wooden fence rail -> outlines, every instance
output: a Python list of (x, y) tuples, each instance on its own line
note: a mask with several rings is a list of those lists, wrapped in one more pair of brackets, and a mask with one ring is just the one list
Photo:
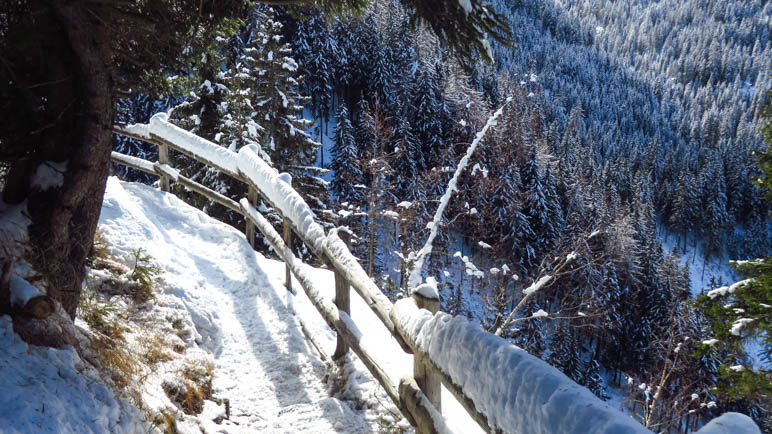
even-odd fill
[[(393, 305), (368, 276), (348, 249), (348, 233), (341, 231), (330, 231), (320, 252), (287, 217), (283, 217), (283, 234), (279, 234), (255, 206), (259, 197), (281, 214), (281, 209), (269, 199), (267, 195), (244, 174), (220, 166), (214, 161), (155, 135), (137, 135), (121, 127), (114, 127), (114, 133), (156, 145), (159, 149), (159, 159), (156, 163), (115, 152), (111, 156), (112, 162), (160, 177), (160, 189), (168, 192), (172, 183), (176, 183), (246, 217), (245, 235), (253, 248), (255, 229), (259, 230), (286, 264), (286, 288), (292, 291), (292, 275), (330, 327), (336, 331), (339, 339), (332, 359), (340, 360), (350, 348), (359, 357), (409, 422), (416, 427), (418, 433), (436, 433), (445, 431), (444, 420), (440, 415), (440, 380), (434, 373), (440, 370), (427, 359), (416, 357), (414, 377), (404, 377), (397, 388), (380, 364), (358, 338), (361, 334), (350, 316), (350, 288), (354, 288), (405, 351), (412, 354), (413, 350), (407, 345), (390, 317)], [(248, 185), (248, 197), (237, 202), (176, 172), (169, 164), (169, 148), (180, 152), (193, 159), (220, 171)], [(303, 271), (302, 263), (292, 252), (293, 233), (310, 247), (312, 252), (335, 272), (336, 292), (334, 303), (323, 298), (311, 279)], [(463, 405), (467, 408), (475, 406), (454, 383), (448, 382), (445, 387), (454, 388), (453, 394), (469, 401)], [(435, 313), (440, 303), (416, 300)], [(485, 431), (492, 432), (485, 422), (475, 418)]]

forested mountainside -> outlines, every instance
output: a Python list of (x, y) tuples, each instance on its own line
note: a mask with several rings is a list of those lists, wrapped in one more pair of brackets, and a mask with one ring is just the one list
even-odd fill
[[(726, 410), (742, 410), (770, 431), (769, 399), (726, 400), (712, 389), (723, 371), (721, 355), (700, 343), (711, 337), (704, 316), (689, 302), (692, 294), (728, 283), (706, 276), (707, 288), (693, 288), (681, 256), (701, 254), (718, 260), (754, 258), (770, 251), (768, 206), (752, 179), (759, 175), (752, 152), (762, 149), (760, 105), (772, 83), (769, 73), (771, 6), (764, 2), (598, 2), (525, 0), (493, 2), (513, 30), (512, 44), (491, 44), (496, 64), (463, 65), (427, 32), (410, 30), (404, 12), (392, 2), (377, 2), (361, 17), (335, 18), (304, 9), (253, 9), (236, 32), (223, 32), (197, 72), (193, 90), (161, 102), (140, 96), (120, 106), (125, 121), (145, 121), (152, 112), (173, 107), (172, 119), (195, 133), (231, 148), (256, 142), (278, 170), (292, 174), (293, 184), (328, 225), (349, 225), (358, 236), (353, 249), (384, 291), (397, 299), (407, 291), (406, 271), (458, 161), (493, 109), (504, 106), (504, 114), (476, 151), (443, 218), (440, 234), (425, 273), (438, 281), (444, 311), (478, 320), (485, 327), (549, 362), (602, 398), (614, 396), (650, 428), (685, 431)], [(178, 157), (188, 176), (233, 196), (244, 196), (217, 173)], [(237, 225), (239, 217), (200, 200), (196, 206)], [(116, 149), (135, 155), (146, 153), (139, 143), (121, 138)], [(662, 249), (662, 238), (676, 239), (674, 252)], [(523, 293), (542, 281), (539, 291)], [(755, 363), (771, 364), (768, 355)]]

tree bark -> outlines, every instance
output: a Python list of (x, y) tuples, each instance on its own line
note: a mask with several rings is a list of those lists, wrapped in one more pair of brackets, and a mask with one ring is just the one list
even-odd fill
[[(111, 144), (111, 128), (114, 117), (111, 68), (110, 32), (99, 18), (101, 5), (90, 5), (87, 9), (80, 2), (35, 0), (32, 8), (38, 16), (32, 29), (44, 33), (43, 41), (31, 61), (45, 65), (39, 75), (43, 77), (64, 76), (65, 80), (48, 86), (45, 92), (48, 103), (45, 109), (54, 114), (53, 123), (42, 127), (35, 140), (33, 158), (17, 161), (12, 167), (5, 193), (5, 201), (20, 202), (26, 199), (31, 222), (29, 229), (30, 248), (25, 257), (41, 275), (48, 295), (62, 305), (67, 314), (73, 317), (80, 298), (86, 258), (91, 248), (100, 212), (109, 167)], [(61, 186), (42, 191), (31, 184), (31, 179), (44, 161), (67, 162)]]

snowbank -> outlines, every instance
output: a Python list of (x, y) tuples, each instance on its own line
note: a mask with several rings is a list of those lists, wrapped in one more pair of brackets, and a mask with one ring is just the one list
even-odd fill
[(71, 347), (61, 350), (31, 346), (23, 342), (13, 331), (11, 318), (3, 315), (0, 319), (0, 406), (0, 431), (7, 434), (18, 433), (127, 433), (150, 432), (150, 425), (144, 421), (136, 408), (119, 399), (92, 374)]
[(712, 420), (696, 433), (701, 434), (760, 434), (760, 430), (750, 417), (736, 412), (728, 412)]

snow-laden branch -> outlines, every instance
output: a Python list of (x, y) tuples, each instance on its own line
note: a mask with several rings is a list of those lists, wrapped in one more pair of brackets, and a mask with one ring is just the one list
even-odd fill
[(451, 196), (457, 189), (457, 182), (461, 174), (468, 164), (472, 154), (487, 132), (489, 128), (497, 124), (497, 120), (501, 115), (506, 104), (512, 101), (512, 97), (508, 97), (504, 105), (494, 112), (488, 120), (483, 128), (479, 131), (467, 150), (465, 155), (460, 161), (450, 181), (446, 190), (440, 200), (440, 203), (434, 215), (433, 220), (430, 224), (430, 233), (424, 245), (416, 255), (409, 277), (408, 284), (409, 288), (415, 288), (421, 284), (421, 276), (423, 267), (426, 259), (431, 253), (433, 246), (433, 242), (437, 235), (439, 230), (439, 225), (443, 215), (449, 203)]
[(517, 313), (520, 309), (532, 296), (548, 284), (550, 284), (564, 269), (575, 261), (578, 256), (575, 252), (570, 252), (555, 269), (553, 273), (544, 275), (531, 284), (530, 286), (523, 290), (524, 297), (520, 301), (496, 330), (494, 334), (497, 336), (501, 336), (504, 330), (516, 322), (531, 319), (540, 318), (548, 315), (544, 315), (537, 312), (538, 315), (534, 314), (529, 317), (517, 319), (514, 318)]

